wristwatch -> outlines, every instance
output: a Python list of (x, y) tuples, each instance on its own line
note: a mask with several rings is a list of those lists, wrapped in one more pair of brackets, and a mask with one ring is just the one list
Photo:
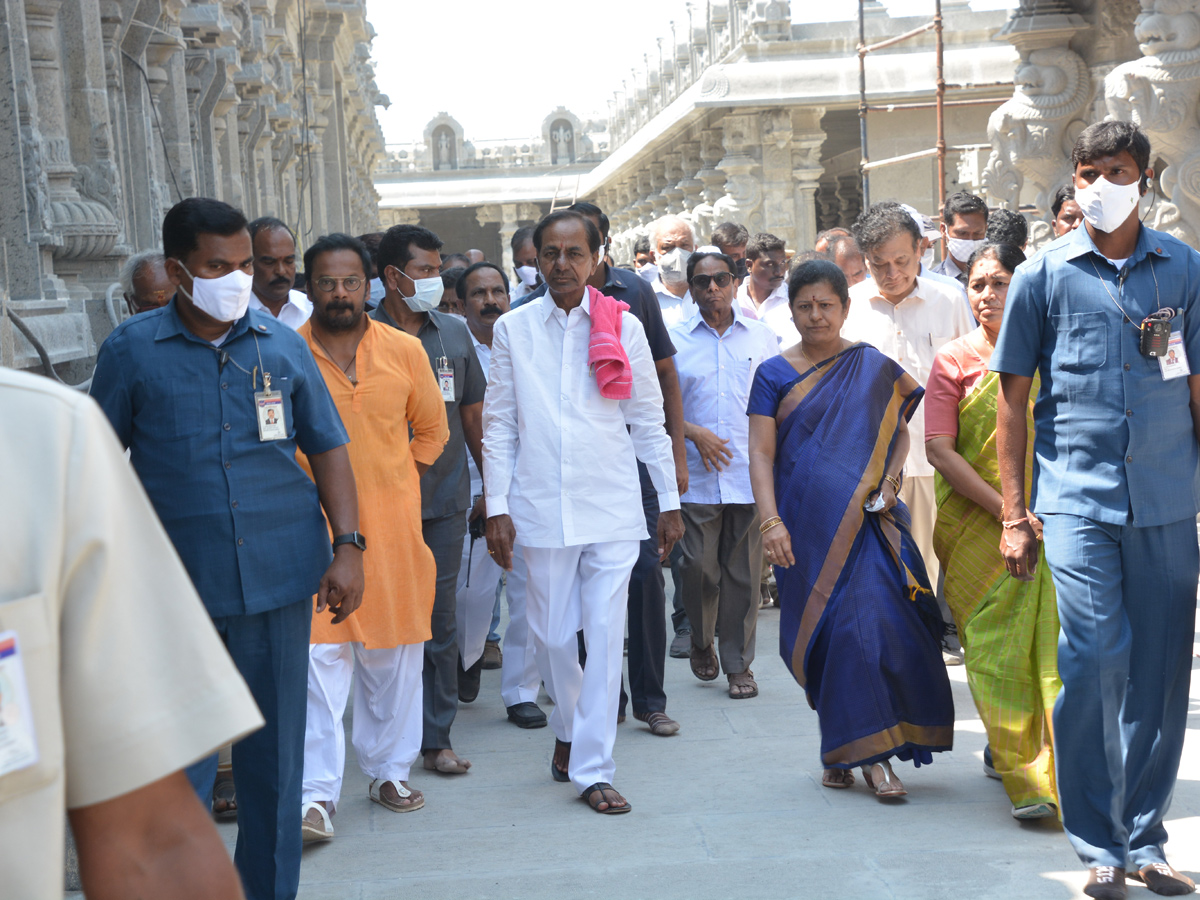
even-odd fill
[(366, 540), (364, 535), (357, 531), (351, 533), (335, 536), (332, 543), (333, 549), (345, 544), (351, 544), (361, 551), (366, 551)]

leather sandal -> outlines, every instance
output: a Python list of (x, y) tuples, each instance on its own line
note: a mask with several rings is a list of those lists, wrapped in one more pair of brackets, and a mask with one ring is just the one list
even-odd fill
[[(334, 836), (334, 831), (329, 813), (321, 803), (309, 802), (302, 805), (301, 831), (303, 843), (331, 840)], [(320, 822), (315, 822), (309, 819), (308, 815), (313, 809), (320, 813)]]
[(705, 649), (699, 649), (693, 645), (690, 650), (690, 663), (693, 674), (701, 681), (713, 681), (719, 676), (719, 664), (715, 650), (711, 644)]
[[(604, 795), (605, 791), (616, 791), (611, 784), (604, 782), (598, 782), (586, 788), (580, 795), (589, 805), (594, 810), (602, 814), (622, 814), (631, 811), (632, 807), (627, 799), (622, 806), (615, 806), (612, 801), (607, 800)], [(599, 809), (600, 803), (608, 804), (606, 809)], [(592, 796), (599, 794), (597, 799), (593, 801)]]
[[(371, 781), (368, 790), (369, 799), (394, 812), (403, 813), (422, 809), (426, 801), (421, 792), (411, 789), (402, 782), (397, 780), (376, 780)], [(385, 784), (391, 784), (401, 800), (410, 800), (410, 803), (396, 803), (383, 796), (382, 789)]]
[(729, 685), (728, 691), (731, 699), (749, 699), (758, 696), (758, 687), (751, 670), (747, 670), (741, 673), (727, 674)]
[(562, 783), (566, 783), (570, 781), (570, 777), (567, 771), (558, 768), (554, 762), (560, 748), (566, 748), (568, 764), (571, 745), (569, 742), (563, 742), (557, 739), (555, 741), (555, 750), (550, 763), (550, 768), (553, 779), (557, 782)]
[[(888, 762), (884, 760), (862, 768), (862, 773), (868, 787), (873, 789), (879, 799), (893, 799), (907, 796), (907, 791), (898, 780), (894, 781), (895, 776)], [(883, 777), (877, 781), (874, 777), (874, 770), (877, 766), (880, 769)]]

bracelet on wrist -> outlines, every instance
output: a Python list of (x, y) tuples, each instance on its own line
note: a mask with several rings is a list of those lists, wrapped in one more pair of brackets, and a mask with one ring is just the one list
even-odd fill
[(778, 516), (773, 516), (760, 524), (760, 534), (765, 534), (767, 531), (776, 526), (782, 524), (782, 519)]
[(1005, 529), (1014, 529), (1019, 527), (1024, 524), (1025, 525), (1030, 524), (1028, 518), (1019, 519), (1008, 521), (1001, 521), (1002, 527)]
[(901, 483), (898, 478), (891, 475), (885, 474), (885, 481), (891, 485), (896, 493), (898, 494), (901, 488)]

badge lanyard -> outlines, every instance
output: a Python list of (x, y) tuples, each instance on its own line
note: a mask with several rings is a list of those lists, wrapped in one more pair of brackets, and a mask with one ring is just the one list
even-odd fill
[(454, 370), (450, 360), (446, 355), (440, 332), (435, 323), (434, 327), (437, 332), (442, 356), (435, 361), (435, 372), (443, 400), (447, 402), (455, 402)]
[[(1139, 352), (1148, 359), (1154, 359), (1158, 362), (1163, 380), (1170, 380), (1190, 374), (1190, 369), (1183, 343), (1182, 328), (1183, 309), (1158, 308), (1138, 324), (1125, 311), (1118, 299), (1123, 294), (1123, 285), (1128, 272), (1128, 266), (1123, 267), (1118, 280), (1118, 296), (1114, 297), (1107, 283), (1100, 274), (1093, 257), (1089, 255), (1089, 260), (1103, 288), (1127, 322), (1137, 329), (1139, 334)], [(1160, 291), (1152, 255), (1147, 255), (1156, 290), (1155, 307), (1161, 303)], [(1177, 314), (1181, 319), (1181, 328), (1177, 331), (1171, 329), (1170, 322)]]
[[(283, 401), (281, 392), (271, 390), (271, 374), (265, 370), (257, 335), (251, 330), (260, 364), (249, 371), (242, 366), (226, 351), (219, 348), (214, 348), (218, 353), (220, 365), (230, 361), (238, 370), (252, 377), (252, 387), (260, 441), (263, 442), (288, 439), (288, 432)], [(261, 370), (263, 378), (263, 391), (257, 391), (257, 377)]]

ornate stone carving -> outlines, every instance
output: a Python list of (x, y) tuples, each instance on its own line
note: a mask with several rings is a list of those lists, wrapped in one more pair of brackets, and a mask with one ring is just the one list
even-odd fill
[(1200, 232), (1200, 125), (1197, 121), (1197, 101), (1200, 94), (1200, 0), (1140, 0), (1143, 11), (1135, 23), (1135, 37), (1144, 56), (1116, 67), (1104, 81), (1105, 101), (1111, 117), (1135, 121), (1147, 131), (1155, 154), (1169, 163), (1158, 179), (1164, 196), (1169, 202), (1157, 205), (1155, 224), (1194, 244)]
[(1014, 96), (995, 111), (989, 118), (988, 135), (993, 147), (982, 180), (994, 203), (1014, 209), (1018, 207), (1027, 188), (1031, 189), (1029, 198), (1039, 210), (1047, 210), (1050, 196), (1069, 175), (1068, 154), (1077, 134), (1087, 124), (1079, 116), (1087, 110), (1092, 91), (1088, 68), (1082, 57), (1064, 46), (1035, 48), (1023, 55), (1016, 72)]

